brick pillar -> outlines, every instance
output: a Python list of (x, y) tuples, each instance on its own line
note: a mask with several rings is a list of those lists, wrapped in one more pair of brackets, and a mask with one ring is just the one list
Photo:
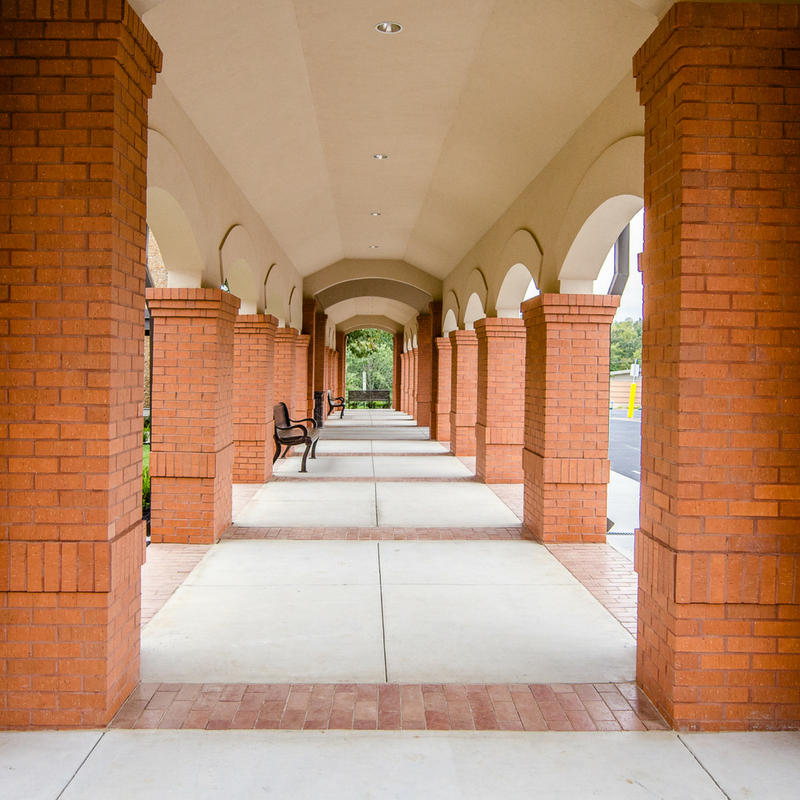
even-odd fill
[(337, 396), (341, 396), (346, 398), (346, 334), (338, 331), (336, 335), (337, 359)]
[(303, 298), (303, 315), (302, 334), (308, 336), (307, 345), (307, 355), (305, 360), (306, 378), (306, 386), (300, 396), (307, 401), (301, 417), (313, 417), (313, 404), (315, 381), (316, 358), (315, 356), (316, 334), (317, 303), (314, 298)]
[(452, 355), (452, 345), (449, 337), (436, 337), (434, 343), (436, 351), (436, 358), (437, 370), (435, 378), (435, 396), (436, 400), (432, 414), (430, 438), (439, 441), (449, 442), (450, 436), (450, 413), (452, 377), (451, 373)]
[(139, 680), (140, 567), (144, 560), (144, 525), (141, 519), (143, 344), (147, 102), (162, 60), (159, 48), (127, 4), (97, 4), (70, 12), (69, 4), (2, 3), (3, 90), (0, 94), (0, 128), (3, 132), (3, 246), (0, 257), (3, 279), (0, 289), (2, 442), (0, 508), (0, 728), (105, 727)]
[[(314, 335), (311, 346), (312, 350), (309, 357), (314, 359), (314, 375), (310, 400), (311, 406), (311, 412), (308, 416), (313, 417), (314, 401), (314, 392), (324, 392), (328, 387), (326, 383), (326, 337), (327, 317), (324, 313), (316, 312)], [(326, 420), (328, 411), (327, 403), (323, 401), (322, 408), (322, 418)]]
[(402, 390), (401, 397), (401, 411), (404, 413), (408, 413), (408, 353), (404, 351), (401, 355), (401, 365), (402, 373), (401, 386)]
[(457, 330), (450, 333), (451, 353), (450, 450), (454, 456), (474, 456), (476, 451), (475, 427), (477, 414), (477, 338), (474, 330)]
[(798, 242), (800, 238), (800, 125), (798, 5), (685, 4), (673, 7), (637, 55), (634, 66), (646, 120), (644, 302), (641, 528), (637, 533), (636, 569), (639, 574), (638, 682), (676, 730), (797, 729), (800, 725), (800, 388)]
[(418, 411), (417, 404), (418, 382), (418, 348), (413, 348), (410, 352), (410, 394), (409, 401), (410, 407), (409, 412), (418, 422), (417, 415)]
[(476, 443), (476, 474), (485, 483), (523, 483), (522, 452), (524, 441), (525, 384), (525, 353), (526, 335), (523, 320), (516, 318), (486, 318), (474, 322), (478, 343), (478, 369)]
[(277, 318), (267, 315), (239, 315), (236, 320), (234, 334), (234, 458), (233, 481), (237, 483), (264, 483), (272, 476), (274, 388), (273, 384), (274, 350)]
[(610, 326), (619, 303), (619, 296), (543, 294), (522, 304), (526, 336), (525, 449), (523, 453), (524, 481), (524, 524), (537, 539), (547, 542), (605, 542), (607, 523), (607, 487), (610, 471), (608, 458)]
[(277, 329), (275, 339), (275, 349), (273, 373), (273, 387), (274, 403), (285, 402), (291, 416), (295, 416), (296, 369), (297, 365), (297, 357), (296, 353), (298, 333), (296, 329), (289, 327)]
[(403, 352), (403, 333), (395, 333), (393, 341), (393, 374), (392, 405), (395, 410), (402, 410), (402, 397), (403, 385), (402, 376), (403, 362), (402, 358)]
[(430, 409), (429, 436), (431, 439), (435, 438), (433, 432), (437, 398), (438, 355), (434, 340), (441, 334), (442, 301), (432, 301), (428, 307), (431, 318), (431, 326), (430, 349), (431, 356), (430, 377)]
[(233, 435), (234, 327), (240, 302), (237, 297), (217, 289), (147, 289), (147, 298), (152, 320), (153, 342), (152, 421), (150, 464), (151, 486), (151, 542), (159, 543), (213, 544), (231, 523), (231, 499), (234, 453)]
[(310, 359), (310, 349), (311, 339), (309, 335), (301, 334), (296, 337), (296, 348), (295, 355), (296, 359), (295, 376), (296, 381), (295, 390), (295, 405), (293, 418), (305, 418), (313, 416), (313, 393), (310, 397), (308, 378), (308, 363)]
[(416, 403), (417, 410), (416, 417), (419, 426), (430, 427), (432, 399), (432, 368), (433, 358), (432, 317), (428, 314), (417, 316), (417, 338), (418, 346), (416, 350), (417, 368)]

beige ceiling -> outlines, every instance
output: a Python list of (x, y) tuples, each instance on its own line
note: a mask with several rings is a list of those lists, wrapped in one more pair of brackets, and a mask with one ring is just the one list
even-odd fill
[[(441, 279), (446, 275), (630, 69), (631, 57), (653, 26), (659, 0), (274, 0), (135, 0), (165, 54), (162, 78), (304, 277), (343, 258), (403, 259)], [(400, 22), (405, 30), (392, 36), (378, 33), (374, 26), (385, 19)], [(375, 161), (372, 154), (388, 153), (388, 161)]]

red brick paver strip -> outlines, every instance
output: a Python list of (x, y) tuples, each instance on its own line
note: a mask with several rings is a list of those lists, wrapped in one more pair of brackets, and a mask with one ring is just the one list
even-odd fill
[(669, 730), (648, 699), (633, 684), (479, 685), (443, 684), (404, 685), (396, 684), (141, 684), (122, 707), (109, 727), (124, 729), (200, 729), (217, 730), (250, 729), (315, 730), (338, 729), (346, 730), (537, 731)]
[(607, 544), (551, 544), (546, 547), (602, 605), (636, 638), (637, 632), (638, 579), (631, 561)]
[(475, 528), (357, 528), (334, 527), (326, 528), (276, 527), (248, 527), (233, 525), (222, 535), (221, 540), (261, 539), (284, 540), (346, 540), (369, 541), (438, 540), (521, 540), (530, 538), (523, 526)]

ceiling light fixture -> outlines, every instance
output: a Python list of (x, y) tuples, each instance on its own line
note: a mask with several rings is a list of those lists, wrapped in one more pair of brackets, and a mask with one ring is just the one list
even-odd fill
[(374, 154), (372, 157), (377, 160), (385, 160), (389, 158), (389, 156), (385, 154)]
[(369, 245), (370, 249), (378, 249), (379, 247), (380, 246), (374, 245)]
[(371, 212), (370, 215), (376, 217), (383, 215), (380, 213), (382, 212)]
[(394, 22), (390, 22), (386, 21), (388, 22), (383, 22), (376, 25), (376, 30), (382, 33), (389, 34), (394, 34), (399, 32), (403, 30), (403, 26), (398, 23)]

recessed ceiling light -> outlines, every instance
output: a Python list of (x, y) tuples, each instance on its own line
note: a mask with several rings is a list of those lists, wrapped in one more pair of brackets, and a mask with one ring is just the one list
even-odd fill
[(382, 212), (371, 212), (370, 215), (375, 217), (383, 215), (380, 213)]
[(379, 247), (380, 246), (374, 245), (369, 245), (370, 249), (378, 249)]
[(376, 154), (372, 155), (373, 159), (381, 160), (385, 160), (389, 158), (389, 156), (385, 154)]
[(383, 22), (376, 25), (376, 30), (383, 33), (390, 34), (394, 34), (399, 32), (403, 30), (403, 27), (399, 23), (386, 21), (388, 22)]

